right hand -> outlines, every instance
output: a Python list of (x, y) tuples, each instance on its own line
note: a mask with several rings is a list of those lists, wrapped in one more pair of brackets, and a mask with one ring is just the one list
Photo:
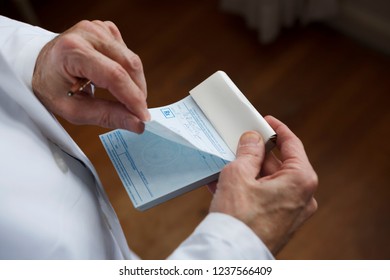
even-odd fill
[[(118, 29), (111, 21), (82, 21), (55, 38), (44, 46), (38, 57), (33, 76), (32, 84), (34, 92), (47, 109), (72, 123), (79, 124), (91, 124), (109, 128), (122, 128), (141, 133), (144, 129), (144, 122), (150, 118), (146, 103), (147, 89), (141, 60), (137, 55), (127, 48)], [(105, 88), (115, 97), (117, 101), (110, 101), (87, 95), (78, 94), (70, 97), (66, 94), (79, 79), (90, 80), (98, 87)]]
[(227, 165), (221, 172), (210, 208), (210, 212), (220, 212), (228, 214), (246, 223), (260, 238), (274, 255), (284, 246), (292, 235), (317, 209), (317, 203), (313, 196), (318, 184), (318, 178), (309, 161), (300, 140), (290, 131), (288, 127), (273, 117), (265, 117), (278, 136), (276, 145), (280, 151), (280, 160), (271, 152), (265, 157), (264, 144), (260, 135), (255, 132), (248, 132), (242, 135), (238, 147), (236, 160)]

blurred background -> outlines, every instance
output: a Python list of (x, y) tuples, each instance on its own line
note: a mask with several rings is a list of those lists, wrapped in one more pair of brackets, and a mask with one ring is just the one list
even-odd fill
[[(111, 20), (118, 26), (127, 45), (142, 58), (148, 85), (148, 103), (150, 107), (163, 106), (185, 97), (191, 89), (217, 70), (225, 71), (259, 111), (263, 115), (271, 114), (283, 121), (301, 138), (311, 161), (319, 176), (320, 184), (316, 195), (319, 205), (318, 212), (294, 236), (291, 241), (276, 257), (280, 259), (390, 259), (390, 145), (390, 111), (390, 2), (385, 0), (312, 0), (308, 1), (222, 0), (127, 0), (95, 1), (0, 0), (0, 14), (31, 23), (59, 33), (83, 19)], [(139, 212), (134, 209), (121, 183), (98, 138), (106, 129), (88, 126), (75, 126), (61, 120), (65, 127), (95, 165), (121, 222), (130, 246), (141, 258), (158, 259), (167, 257), (194, 229), (207, 214), (211, 196), (206, 188), (201, 188), (144, 212)], [(107, 92), (98, 89), (97, 95), (108, 96)]]

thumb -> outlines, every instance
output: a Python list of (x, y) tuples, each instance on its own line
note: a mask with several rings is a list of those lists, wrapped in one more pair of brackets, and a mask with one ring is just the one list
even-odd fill
[(257, 177), (260, 172), (261, 167), (264, 157), (265, 152), (265, 148), (263, 140), (260, 134), (254, 131), (244, 132), (239, 141), (236, 156), (237, 157), (236, 161), (238, 161), (245, 166), (245, 168), (249, 175), (254, 177), (253, 178)]

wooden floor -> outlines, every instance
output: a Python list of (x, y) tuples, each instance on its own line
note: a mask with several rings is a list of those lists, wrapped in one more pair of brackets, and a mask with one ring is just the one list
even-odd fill
[[(281, 259), (390, 259), (390, 126), (390, 57), (369, 49), (346, 37), (326, 27), (316, 25), (288, 30), (273, 44), (264, 47), (257, 43), (255, 32), (248, 30), (240, 18), (218, 12), (217, 0), (165, 1), (140, 0), (106, 1), (55, 1), (39, 0), (33, 1), (42, 24), (46, 28), (59, 32), (81, 19), (93, 19), (112, 20), (118, 25), (129, 48), (139, 54), (143, 61), (148, 85), (148, 102), (150, 107), (162, 106), (186, 96), (191, 89), (216, 70), (225, 70), (262, 114), (272, 114), (289, 125), (303, 141), (310, 159), (319, 175), (320, 186), (316, 195), (319, 205), (318, 212), (295, 236), (277, 257)], [(98, 135), (107, 130), (88, 126), (77, 127), (64, 123), (67, 129), (94, 163), (120, 219), (131, 248), (143, 258), (150, 259), (164, 258), (187, 237), (207, 213), (211, 196), (204, 187), (146, 212), (137, 212), (133, 207), (98, 139)]]

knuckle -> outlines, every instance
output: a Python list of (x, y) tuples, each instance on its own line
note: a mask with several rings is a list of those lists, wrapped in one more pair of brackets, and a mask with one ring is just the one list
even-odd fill
[(88, 20), (83, 20), (79, 22), (75, 25), (76, 28), (86, 30), (94, 30), (95, 28), (95, 24), (92, 22)]
[(92, 21), (91, 22), (91, 23), (96, 24), (100, 24), (104, 23), (100, 20), (94, 20)]
[(58, 46), (61, 50), (76, 49), (79, 44), (78, 42), (80, 41), (78, 35), (74, 33), (64, 33), (58, 37), (57, 44), (57, 48)]
[(312, 196), (316, 190), (318, 185), (318, 178), (317, 174), (313, 171), (309, 171), (311, 172), (305, 172), (303, 175), (302, 173), (297, 176), (296, 186), (300, 191), (304, 197), (312, 197)]
[(111, 76), (113, 80), (120, 81), (125, 81), (127, 79), (128, 75), (125, 69), (119, 64), (114, 64), (116, 65), (112, 66), (111, 72)]
[(313, 198), (311, 198), (307, 204), (304, 210), (306, 213), (305, 212), (306, 219), (310, 217), (316, 212), (318, 208), (318, 204), (316, 200)]
[(108, 28), (113, 35), (116, 36), (120, 36), (120, 32), (117, 26), (111, 21), (104, 21), (104, 23)]
[(137, 54), (133, 54), (129, 59), (130, 65), (133, 70), (137, 71), (141, 71), (143, 67), (142, 64), (142, 62), (140, 58)]
[(318, 178), (317, 174), (313, 171), (309, 172), (311, 173), (306, 174), (305, 178), (304, 179), (304, 185), (308, 191), (313, 192), (315, 191), (318, 185)]
[(99, 123), (99, 125), (103, 127), (109, 128), (113, 127), (113, 123), (112, 121), (111, 114), (109, 112), (105, 111), (100, 114)]
[(283, 183), (287, 188), (288, 196), (294, 201), (296, 205), (300, 205), (303, 207), (305, 207), (308, 201), (308, 199), (312, 198), (317, 188), (318, 184), (318, 179), (317, 175), (314, 170), (308, 171), (296, 170), (293, 172), (289, 172), (289, 175), (285, 177)]
[(310, 185), (311, 186), (316, 189), (319, 183), (318, 175), (313, 171), (311, 176), (310, 176), (308, 181)]
[(102, 35), (103, 37), (104, 32), (102, 32), (103, 28), (102, 27), (102, 22), (98, 20), (91, 21), (85, 20), (83, 20), (81, 21), (75, 25), (76, 31), (81, 33), (79, 34), (85, 34), (81, 36), (85, 36), (86, 32), (88, 34), (94, 34), (91, 36), (97, 36), (99, 39)]
[(239, 157), (243, 158), (247, 158), (249, 160), (254, 160), (258, 161), (262, 159), (264, 153), (260, 146), (241, 146), (239, 149)]

